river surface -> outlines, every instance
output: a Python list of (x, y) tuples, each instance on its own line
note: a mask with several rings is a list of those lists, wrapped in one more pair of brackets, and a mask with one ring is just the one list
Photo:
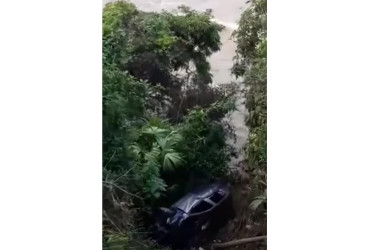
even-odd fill
[[(182, 5), (186, 5), (198, 11), (204, 11), (207, 9), (212, 9), (214, 17), (214, 21), (227, 27), (220, 33), (222, 45), (220, 51), (212, 55), (209, 59), (211, 66), (211, 72), (213, 76), (213, 84), (216, 85), (228, 84), (232, 82), (236, 82), (235, 78), (231, 75), (230, 70), (233, 64), (233, 59), (236, 47), (235, 43), (231, 38), (232, 32), (237, 28), (241, 13), (243, 12), (246, 6), (245, 0), (160, 0), (130, 0), (141, 10), (158, 12), (164, 10), (173, 10)], [(245, 122), (248, 113), (244, 103), (245, 99), (242, 93), (239, 90), (237, 94), (236, 108), (237, 110), (232, 113), (227, 118), (232, 126), (234, 127), (236, 136), (236, 141), (228, 141), (235, 147), (238, 152), (244, 147), (248, 136), (248, 128)], [(240, 161), (244, 159), (244, 154), (240, 153), (237, 159), (233, 158), (231, 162), (231, 167), (234, 169)], [(113, 0), (103, 0), (103, 6), (108, 2)]]

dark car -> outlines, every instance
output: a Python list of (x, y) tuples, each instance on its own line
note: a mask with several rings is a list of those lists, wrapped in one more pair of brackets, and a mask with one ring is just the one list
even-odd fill
[(171, 244), (174, 249), (183, 249), (184, 247), (188, 247), (195, 242), (197, 238), (202, 236), (206, 232), (213, 228), (216, 229), (223, 225), (232, 215), (232, 208), (230, 192), (228, 186), (222, 183), (214, 183), (203, 187), (201, 187), (192, 191), (177, 201), (169, 208), (160, 208), (156, 217), (156, 224), (161, 237), (158, 241), (163, 241), (164, 244)]

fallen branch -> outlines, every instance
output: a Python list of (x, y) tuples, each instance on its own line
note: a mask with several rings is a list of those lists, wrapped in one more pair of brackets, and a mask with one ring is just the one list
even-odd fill
[(261, 236), (249, 238), (245, 238), (237, 240), (227, 242), (223, 243), (215, 243), (211, 245), (211, 249), (224, 248), (235, 246), (242, 245), (258, 241), (263, 240), (267, 238), (266, 234), (265, 236)]
[(118, 232), (123, 233), (122, 231), (113, 221), (107, 214), (105, 210), (103, 210), (103, 212), (104, 216), (108, 218), (108, 219), (111, 223), (118, 231)]
[(143, 198), (138, 196), (139, 195), (133, 194), (125, 190), (112, 182), (104, 181), (102, 182), (113, 186), (113, 187), (117, 187), (116, 188), (131, 196), (133, 196), (141, 200), (143, 200)]

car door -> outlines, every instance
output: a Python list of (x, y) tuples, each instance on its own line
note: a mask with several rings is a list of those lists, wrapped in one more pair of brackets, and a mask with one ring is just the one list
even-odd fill
[(208, 223), (215, 208), (215, 203), (209, 199), (203, 199), (198, 203), (191, 209), (190, 214), (191, 220), (195, 228), (195, 230), (201, 231), (203, 226), (207, 223)]

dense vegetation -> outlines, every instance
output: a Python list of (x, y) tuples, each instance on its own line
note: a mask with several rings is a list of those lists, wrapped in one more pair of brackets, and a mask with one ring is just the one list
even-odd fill
[[(211, 21), (212, 15), (210, 10), (201, 13), (182, 6), (175, 12), (149, 13), (138, 10), (134, 5), (128, 2), (107, 3), (103, 11), (103, 70), (103, 243), (104, 249), (157, 249), (153, 243), (147, 240), (149, 231), (147, 225), (152, 209), (160, 205), (167, 206), (189, 190), (193, 186), (218, 178), (226, 178), (228, 174), (228, 163), (233, 152), (226, 142), (233, 130), (221, 120), (234, 107), (230, 92), (212, 87), (212, 78), (207, 58), (221, 48), (219, 32), (223, 27)], [(267, 181), (267, 145), (267, 80), (266, 67), (267, 57), (266, 0), (252, 0), (242, 15), (235, 36), (237, 44), (237, 51), (232, 72), (243, 79), (243, 83), (247, 86), (247, 104), (249, 115), (247, 122), (250, 130), (246, 151), (246, 169), (250, 174), (249, 185), (252, 191), (250, 203), (246, 205), (250, 212), (243, 213), (244, 226), (250, 221), (266, 225)]]
[[(228, 224), (217, 237), (231, 244), (236, 244), (238, 239), (249, 238), (259, 236), (263, 236), (267, 234), (267, 24), (267, 0), (253, 0), (248, 2), (246, 10), (242, 14), (239, 23), (239, 27), (234, 33), (235, 40), (237, 44), (237, 48), (232, 73), (238, 77), (245, 87), (246, 95), (246, 105), (249, 113), (247, 121), (247, 125), (249, 128), (249, 134), (245, 149), (245, 161), (239, 164), (245, 168), (244, 172), (240, 172), (233, 193), (233, 199), (237, 215), (235, 219)], [(267, 248), (266, 241), (261, 241), (226, 249), (264, 250)]]
[(243, 77), (244, 84), (248, 87), (247, 96), (247, 104), (249, 115), (247, 122), (250, 129), (250, 132), (246, 149), (247, 169), (250, 173), (250, 187), (254, 190), (256, 198), (249, 206), (256, 212), (255, 214), (266, 219), (267, 187), (266, 176), (267, 178), (267, 79), (267, 0), (252, 0), (249, 6), (243, 13), (240, 20), (238, 29), (235, 34), (237, 41), (237, 52), (235, 64), (232, 71), (235, 75)]
[[(226, 126), (220, 119), (233, 108), (233, 102), (227, 93), (211, 87), (212, 78), (207, 57), (220, 49), (219, 31), (223, 28), (211, 21), (211, 12), (198, 13), (186, 7), (181, 7), (178, 14), (169, 12), (155, 13), (142, 12), (129, 2), (108, 3), (103, 10), (103, 144), (103, 241), (104, 249), (128, 249), (131, 245), (138, 249), (151, 249), (150, 244), (145, 241), (147, 230), (141, 227), (146, 224), (147, 217), (155, 206), (169, 204), (195, 184), (214, 178), (223, 178), (227, 175), (231, 149), (226, 143), (226, 137), (230, 135)], [(198, 98), (202, 94), (206, 98)]]

